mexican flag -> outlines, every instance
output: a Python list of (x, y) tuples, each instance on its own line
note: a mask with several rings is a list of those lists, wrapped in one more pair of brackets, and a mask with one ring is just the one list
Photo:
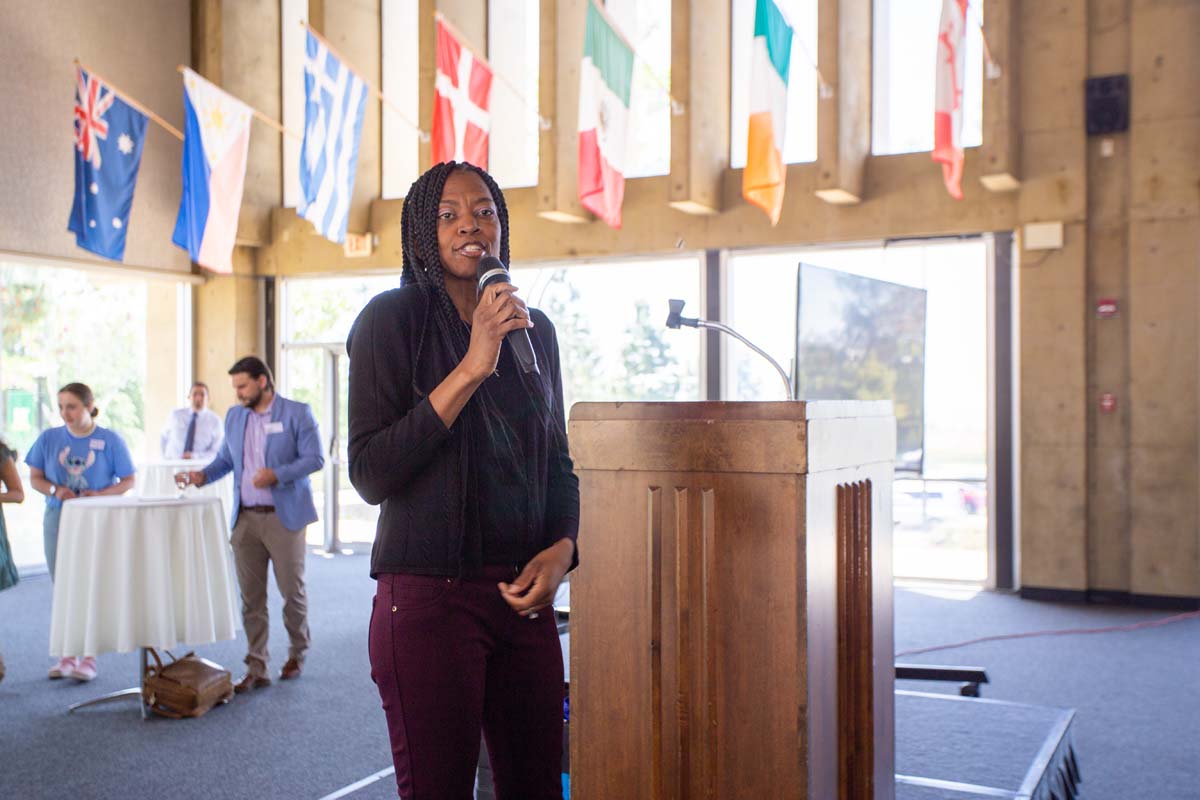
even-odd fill
[(579, 138), (578, 183), (581, 204), (614, 228), (620, 228), (624, 185), (634, 54), (631, 47), (593, 2), (588, 2), (579, 101)]
[(772, 0), (757, 0), (751, 56), (751, 83), (749, 89), (749, 116), (747, 161), (743, 176), (743, 198), (761, 208), (768, 216), (772, 225), (777, 225), (781, 213), (785, 188), (786, 167), (783, 160), (789, 66), (793, 31)]
[(934, 144), (932, 159), (942, 164), (944, 185), (952, 198), (959, 200), (963, 199), (962, 184), (964, 157), (962, 142), (963, 108), (963, 87), (965, 75), (966, 19), (968, 0), (944, 0), (938, 34), (935, 95)]

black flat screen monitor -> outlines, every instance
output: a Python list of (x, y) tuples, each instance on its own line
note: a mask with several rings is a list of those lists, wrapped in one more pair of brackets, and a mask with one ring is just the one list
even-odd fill
[(921, 472), (923, 467), (926, 304), (926, 290), (803, 263), (798, 266), (795, 377), (796, 397), (801, 400), (892, 400), (897, 421), (896, 470)]

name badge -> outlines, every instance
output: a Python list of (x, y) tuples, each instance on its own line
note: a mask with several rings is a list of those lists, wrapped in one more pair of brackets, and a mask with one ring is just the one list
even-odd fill
[(265, 434), (283, 433), (284, 429), (283, 422), (270, 422), (265, 425)]
[(94, 450), (104, 450), (106, 446), (106, 441), (102, 439), (89, 439), (89, 449)]

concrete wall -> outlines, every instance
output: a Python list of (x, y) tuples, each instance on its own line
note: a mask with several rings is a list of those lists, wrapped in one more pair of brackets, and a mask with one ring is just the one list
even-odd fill
[[(808, 245), (891, 237), (1020, 230), (1027, 222), (1056, 221), (1065, 226), (1062, 249), (1019, 253), (1020, 578), (1025, 587), (1156, 595), (1200, 596), (1200, 352), (1195, 314), (1200, 228), (1200, 52), (1200, 3), (1171, 0), (985, 0), (986, 33), (1003, 73), (984, 82), (984, 145), (967, 153), (964, 202), (949, 200), (928, 154), (875, 157), (862, 154), (859, 124), (871, 91), (862, 85), (861, 25), (840, 24), (863, 12), (860, 0), (821, 0), (820, 64), (836, 85), (834, 97), (819, 102), (819, 128), (840, 132), (823, 138), (818, 163), (789, 167), (783, 219), (776, 228), (740, 199), (741, 171), (705, 167), (727, 162), (727, 142), (680, 119), (672, 135), (690, 137), (686, 157), (672, 158), (672, 175), (629, 181), (624, 206), (625, 227), (618, 233), (587, 217), (573, 200), (574, 94), (579, 58), (578, 24), (585, 0), (541, 2), (543, 40), (542, 109), (554, 125), (542, 133), (540, 186), (508, 192), (514, 260), (676, 252), (681, 249)], [(253, 270), (263, 276), (399, 269), (401, 201), (378, 199), (378, 105), (370, 104), (350, 229), (371, 229), (380, 239), (373, 257), (350, 260), (285, 209), (272, 212), (268, 244), (254, 251)], [(1132, 75), (1132, 130), (1103, 141), (1086, 137), (1083, 87), (1086, 77), (1123, 72)], [(328, 32), (363, 69), (378, 72), (377, 4), (326, 2), (320, 5)], [(718, 14), (695, 14), (676, 21), (677, 59), (701, 58), (712, 27), (730, 24)], [(728, 104), (690, 85), (678, 87), (691, 113), (728, 114)], [(1096, 320), (1093, 306), (1100, 297), (1116, 297), (1122, 306), (1117, 319)], [(421, 35), (421, 74), (432, 74), (432, 36)], [(1101, 391), (1117, 395), (1117, 413), (1099, 414), (1096, 402)], [(259, 70), (249, 59), (226, 59), (225, 70)], [(678, 63), (681, 81), (697, 73), (690, 61)], [(980, 184), (1017, 186), (1016, 191), (990, 192)], [(422, 25), (430, 15), (434, 2), (422, 2)], [(483, 5), (442, 1), (436, 7)]]
[[(178, 127), (183, 128), (182, 83), (174, 67), (190, 60), (189, 0), (115, 0), (102, 6), (80, 0), (46, 3), (0, 0), (0, 95), (4, 104), (0, 127), (0, 250), (95, 260), (100, 258), (76, 247), (73, 234), (66, 232), (74, 188), (72, 104), (75, 81), (72, 59), (77, 57)], [(148, 128), (129, 226), (125, 262), (129, 265), (190, 272), (188, 255), (170, 242), (179, 201), (181, 142), (151, 122)]]

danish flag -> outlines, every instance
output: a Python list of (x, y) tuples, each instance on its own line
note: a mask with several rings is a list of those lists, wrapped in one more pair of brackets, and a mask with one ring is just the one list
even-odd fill
[(75, 122), (75, 146), (82, 154), (85, 162), (89, 162), (98, 170), (101, 166), (101, 153), (96, 139), (107, 139), (108, 124), (102, 117), (113, 104), (116, 95), (110, 90), (105, 94), (100, 80), (77, 67), (77, 91), (74, 108)]
[(450, 161), (466, 161), (486, 170), (488, 165), (488, 143), (490, 124), (490, 93), (493, 75), (490, 65), (462, 44), (451, 27), (439, 16), (436, 21), (436, 58), (437, 68), (431, 140), (431, 159), (434, 164)]

